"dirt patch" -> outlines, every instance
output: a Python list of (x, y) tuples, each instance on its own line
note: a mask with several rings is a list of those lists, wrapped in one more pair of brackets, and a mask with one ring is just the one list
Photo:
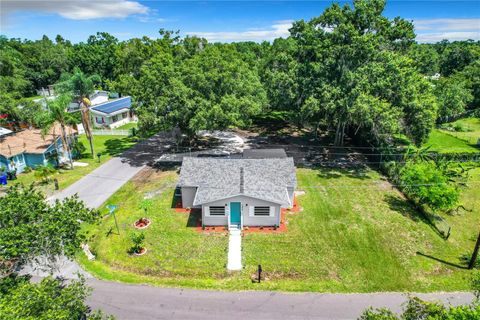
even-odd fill
[[(285, 271), (287, 272), (279, 271), (263, 271), (261, 275), (261, 281), (268, 281), (286, 279), (299, 280), (305, 278), (305, 275), (297, 271), (293, 270), (289, 271)], [(258, 273), (254, 272), (250, 277), (253, 282), (256, 282), (258, 279)]]
[(166, 177), (172, 173), (172, 171), (168, 171), (157, 168), (154, 168), (147, 166), (135, 175), (131, 180), (133, 182), (136, 187), (140, 187), (151, 182), (160, 181), (158, 180)]

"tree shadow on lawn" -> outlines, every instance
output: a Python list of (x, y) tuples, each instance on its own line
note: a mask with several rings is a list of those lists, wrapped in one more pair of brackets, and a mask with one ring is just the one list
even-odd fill
[(314, 168), (318, 171), (318, 177), (326, 179), (333, 179), (345, 177), (358, 179), (362, 180), (366, 180), (371, 178), (366, 174), (369, 170), (368, 166), (348, 167), (326, 168), (324, 167), (318, 166)]
[(390, 209), (399, 213), (415, 222), (422, 222), (426, 224), (441, 237), (446, 241), (446, 236), (445, 231), (439, 230), (438, 224), (444, 222), (442, 218), (438, 216), (433, 214), (423, 213), (418, 210), (412, 203), (407, 200), (403, 199), (397, 195), (388, 194), (384, 196), (384, 201), (388, 204)]
[(131, 144), (136, 142), (135, 138), (128, 138), (126, 137), (122, 138), (105, 140), (105, 149), (104, 153), (113, 156), (117, 155), (128, 149), (133, 146)]
[(443, 264), (453, 267), (461, 269), (468, 269), (467, 265), (468, 263), (469, 262), (465, 263), (465, 261), (461, 259), (460, 260), (462, 264), (461, 265), (459, 264), (453, 263), (439, 258), (417, 251), (416, 254), (423, 257), (434, 260)]

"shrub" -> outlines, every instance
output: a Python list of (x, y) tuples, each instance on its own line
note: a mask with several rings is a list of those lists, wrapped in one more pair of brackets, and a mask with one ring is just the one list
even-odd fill
[(452, 208), (458, 203), (459, 197), (459, 191), (457, 187), (443, 169), (438, 166), (434, 161), (408, 161), (400, 171), (400, 183), (403, 191), (411, 198), (415, 200), (420, 204), (429, 206), (433, 210), (448, 210)]
[(23, 171), (25, 173), (29, 173), (34, 169), (30, 168), (32, 167), (26, 166)]
[(47, 165), (37, 166), (35, 169), (34, 177), (35, 176), (38, 180), (39, 178), (42, 182), (46, 183), (50, 181), (50, 177), (58, 171), (51, 165), (49, 164)]
[(413, 297), (408, 300), (401, 315), (397, 317), (393, 312), (387, 309), (376, 309), (368, 308), (359, 318), (359, 320), (417, 320), (436, 319), (440, 320), (457, 319), (480, 319), (480, 304), (476, 303), (469, 305), (454, 306), (446, 307), (438, 303), (433, 303), (424, 301), (416, 297)]
[(471, 282), (471, 286), (474, 294), (477, 299), (480, 299), (480, 271), (475, 271), (472, 276)]
[(82, 142), (75, 139), (71, 146), (72, 154), (72, 156), (76, 159), (80, 158), (82, 154), (86, 151), (86, 148)]
[(140, 253), (144, 243), (145, 237), (146, 236), (142, 233), (135, 233), (131, 235), (131, 240), (133, 244), (129, 251), (129, 253)]

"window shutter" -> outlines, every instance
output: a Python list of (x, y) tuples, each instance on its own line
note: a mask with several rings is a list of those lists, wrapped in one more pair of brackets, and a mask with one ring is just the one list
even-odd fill
[(207, 206), (203, 206), (204, 214), (206, 216), (210, 216), (209, 207)]
[(270, 217), (274, 217), (275, 215), (275, 209), (277, 209), (273, 206), (271, 206), (270, 209), (269, 215)]
[(249, 206), (249, 216), (252, 217), (254, 216), (254, 206)]

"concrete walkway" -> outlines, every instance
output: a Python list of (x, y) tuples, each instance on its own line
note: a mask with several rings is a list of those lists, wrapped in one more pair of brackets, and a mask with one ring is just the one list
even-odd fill
[[(87, 299), (88, 305), (95, 309), (102, 309), (105, 313), (115, 315), (119, 320), (124, 319), (132, 320), (163, 319), (285, 319), (357, 319), (365, 309), (371, 306), (376, 308), (387, 307), (396, 312), (401, 311), (401, 306), (407, 299), (407, 295), (400, 293), (344, 294), (297, 293), (286, 293), (261, 291), (241, 292), (209, 291), (155, 287), (144, 285), (132, 285), (88, 279), (86, 283), (93, 288), (92, 296)], [(473, 294), (460, 292), (453, 293), (413, 294), (423, 299), (430, 301), (439, 301), (445, 304), (457, 305), (470, 303), (473, 298)]]
[(230, 271), (237, 271), (242, 269), (241, 245), (241, 230), (236, 229), (232, 229), (229, 233), (228, 257), (227, 269)]

